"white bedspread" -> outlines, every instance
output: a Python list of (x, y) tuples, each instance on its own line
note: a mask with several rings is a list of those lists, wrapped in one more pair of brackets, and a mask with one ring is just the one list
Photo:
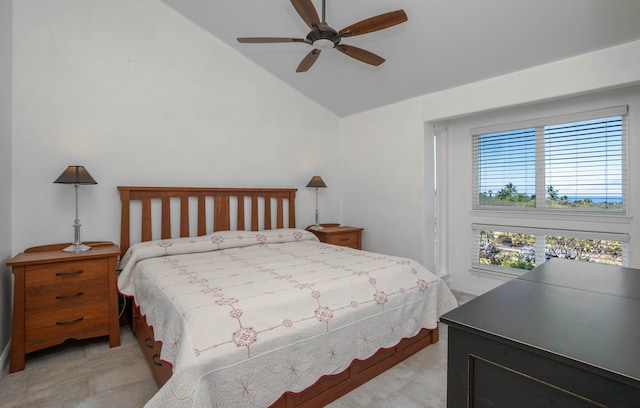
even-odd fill
[(443, 281), (412, 260), (319, 243), (314, 235), (304, 230), (281, 229), (255, 232), (234, 231), (218, 232), (202, 237), (155, 241), (133, 245), (123, 259), (118, 284), (122, 294), (133, 296), (153, 329), (156, 339), (163, 343), (161, 358), (174, 366), (174, 374), (145, 407), (267, 407), (287, 391), (299, 392), (312, 385), (323, 375), (340, 373), (355, 359), (366, 359), (382, 348), (394, 346), (402, 339), (416, 335), (421, 328), (435, 328), (439, 316), (458, 305)]

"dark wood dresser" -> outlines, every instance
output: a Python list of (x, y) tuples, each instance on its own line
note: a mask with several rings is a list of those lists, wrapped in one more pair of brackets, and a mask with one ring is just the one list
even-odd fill
[(467, 407), (640, 407), (640, 270), (636, 269), (554, 259), (442, 316), (441, 321), (448, 325), (448, 343), (447, 404), (448, 408)]

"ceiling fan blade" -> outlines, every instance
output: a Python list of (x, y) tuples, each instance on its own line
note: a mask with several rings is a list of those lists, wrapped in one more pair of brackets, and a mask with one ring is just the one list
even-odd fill
[(296, 70), (296, 72), (305, 72), (309, 70), (318, 58), (321, 52), (321, 50), (319, 49), (314, 49), (306, 55), (300, 63)]
[(315, 8), (310, 0), (291, 0), (292, 4), (300, 16), (308, 26), (312, 29), (320, 29), (321, 25), (320, 19)]
[(340, 30), (339, 34), (343, 37), (347, 37), (360, 35), (388, 28), (407, 21), (408, 19), (404, 10), (397, 10), (363, 20)]
[(242, 38), (237, 38), (237, 41), (241, 43), (274, 43), (295, 42), (305, 42), (304, 39), (295, 38), (273, 37), (246, 37)]
[(339, 44), (341, 45), (336, 46), (336, 49), (349, 56), (360, 61), (371, 65), (378, 66), (384, 62), (385, 62), (385, 59), (375, 54), (365, 50), (352, 46), (344, 44)]

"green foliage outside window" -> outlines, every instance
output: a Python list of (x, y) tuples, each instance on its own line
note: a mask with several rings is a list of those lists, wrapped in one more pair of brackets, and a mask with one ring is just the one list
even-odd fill
[(500, 190), (494, 194), (491, 190), (480, 194), (480, 205), (499, 206), (512, 206), (531, 207), (535, 207), (536, 203), (535, 195), (529, 195), (521, 193), (518, 193), (516, 186), (511, 183), (508, 183)]
[[(536, 256), (535, 251), (536, 235), (510, 232), (480, 231), (480, 247), (479, 260), (480, 264), (493, 265), (524, 270), (533, 269), (536, 265)], [(572, 259), (580, 261), (622, 265), (622, 243), (618, 241), (555, 236), (544, 236), (545, 244), (545, 260), (556, 258)]]

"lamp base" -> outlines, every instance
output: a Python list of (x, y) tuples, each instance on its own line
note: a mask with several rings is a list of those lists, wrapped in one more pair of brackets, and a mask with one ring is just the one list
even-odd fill
[(319, 231), (319, 230), (323, 230), (324, 228), (324, 227), (318, 224), (316, 224), (310, 227), (309, 228), (309, 229)]
[(82, 252), (90, 250), (91, 248), (90, 246), (80, 243), (76, 244), (72, 244), (67, 247), (63, 249), (63, 252)]

